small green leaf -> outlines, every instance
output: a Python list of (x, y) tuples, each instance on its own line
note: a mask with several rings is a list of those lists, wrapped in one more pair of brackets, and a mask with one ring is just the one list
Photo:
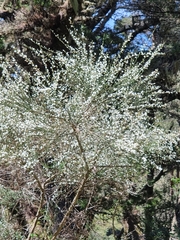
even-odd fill
[(76, 15), (78, 14), (79, 8), (78, 0), (70, 0), (72, 7)]
[(174, 185), (178, 185), (176, 184), (180, 183), (180, 178), (172, 178), (171, 180), (173, 184)]

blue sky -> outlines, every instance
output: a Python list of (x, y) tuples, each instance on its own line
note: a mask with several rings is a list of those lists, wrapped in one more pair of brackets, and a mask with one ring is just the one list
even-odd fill
[[(135, 45), (135, 49), (136, 47), (139, 51), (143, 50), (147, 50), (152, 46), (151, 35), (152, 33), (149, 31), (145, 32), (147, 33), (141, 33), (136, 36), (132, 43), (133, 44)], [(118, 9), (112, 17), (107, 23), (105, 26), (106, 28), (110, 28), (113, 29), (115, 24), (116, 19), (120, 19), (132, 16), (133, 15), (137, 15), (142, 14), (142, 13), (138, 11), (134, 12), (130, 12), (129, 10), (123, 9)]]

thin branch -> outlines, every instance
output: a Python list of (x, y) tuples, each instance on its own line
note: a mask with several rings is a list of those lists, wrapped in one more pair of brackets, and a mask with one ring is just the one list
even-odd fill
[(27, 240), (30, 240), (35, 229), (40, 215), (40, 212), (43, 206), (45, 195), (45, 185), (43, 182), (42, 186), (37, 176), (35, 174), (34, 176), (35, 178), (41, 191), (40, 203), (34, 220), (33, 223), (31, 230), (30, 230), (28, 235)]
[(95, 31), (94, 29), (94, 34), (97, 34), (102, 31), (105, 25), (109, 20), (115, 12), (116, 10), (116, 4), (115, 2), (113, 6), (108, 6), (110, 7), (109, 11), (110, 10), (107, 14), (108, 15), (105, 15), (98, 25), (98, 27), (96, 27)]
[(34, 174), (34, 178), (35, 178), (37, 182), (41, 192), (40, 202), (37, 213), (36, 214), (35, 218), (33, 222), (31, 230), (29, 232), (28, 236), (26, 240), (30, 240), (38, 222), (38, 220), (40, 216), (41, 209), (42, 209), (45, 197), (45, 188), (46, 184), (50, 182), (55, 176), (56, 175), (54, 175), (49, 178), (42, 184), (41, 183), (39, 179), (36, 174)]
[(132, 165), (97, 165), (96, 168), (132, 168)]
[(61, 231), (66, 223), (67, 220), (72, 211), (78, 200), (86, 182), (89, 176), (90, 170), (87, 162), (82, 144), (80, 139), (79, 134), (77, 127), (73, 124), (72, 123), (72, 128), (77, 141), (80, 149), (80, 155), (81, 155), (83, 160), (85, 164), (85, 169), (86, 171), (81, 183), (75, 196), (68, 210), (64, 216), (58, 227), (57, 231), (56, 231), (51, 240), (55, 240), (58, 236)]
[(81, 192), (82, 191), (87, 180), (89, 176), (89, 172), (86, 172), (86, 173), (82, 181), (74, 198), (68, 210), (64, 216), (62, 221), (60, 223), (57, 230), (51, 239), (52, 240), (58, 239), (57, 238), (58, 236), (61, 231), (66, 223), (67, 220), (72, 211), (78, 200), (80, 196)]
[(89, 172), (89, 167), (85, 156), (85, 152), (80, 139), (77, 127), (73, 124), (72, 125), (72, 129), (73, 127), (74, 134), (78, 143), (80, 150), (80, 155), (81, 155), (84, 162), (85, 163), (86, 171)]

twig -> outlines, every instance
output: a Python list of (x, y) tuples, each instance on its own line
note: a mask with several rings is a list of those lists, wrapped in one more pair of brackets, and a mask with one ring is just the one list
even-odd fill
[(58, 228), (51, 240), (55, 240), (63, 228), (68, 218), (77, 202), (87, 180), (89, 176), (90, 170), (86, 159), (85, 152), (82, 145), (79, 135), (79, 133), (77, 127), (73, 124), (71, 125), (75, 136), (79, 146), (80, 151), (80, 155), (81, 155), (85, 165), (85, 174), (83, 180), (82, 180), (77, 192), (68, 210), (64, 216), (58, 227)]
[(57, 230), (51, 239), (51, 240), (55, 240), (58, 236), (61, 231), (66, 223), (67, 220), (72, 211), (78, 200), (82, 190), (83, 190), (85, 184), (89, 176), (89, 172), (86, 172), (86, 173), (82, 181), (74, 198), (68, 210), (64, 216), (62, 221), (60, 223)]
[(49, 180), (50, 181), (56, 176), (54, 175), (46, 180), (45, 182), (41, 184), (41, 183), (36, 174), (34, 174), (34, 178), (35, 178), (37, 182), (41, 192), (40, 202), (37, 213), (36, 214), (35, 218), (33, 222), (31, 230), (29, 232), (28, 236), (26, 240), (30, 240), (38, 222), (39, 216), (40, 216), (40, 212), (43, 206), (45, 195), (45, 187), (48, 182), (49, 184)]

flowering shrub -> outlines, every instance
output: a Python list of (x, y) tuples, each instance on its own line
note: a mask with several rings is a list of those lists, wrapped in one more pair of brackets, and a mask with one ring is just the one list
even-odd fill
[[(159, 97), (161, 91), (153, 82), (158, 73), (157, 69), (147, 75), (147, 70), (155, 57), (160, 54), (160, 47), (147, 53), (141, 53), (143, 59), (139, 62), (139, 55), (131, 53), (122, 58), (123, 48), (117, 57), (112, 59), (101, 49), (98, 55), (93, 51), (93, 44), (87, 47), (85, 40), (74, 37), (76, 44), (74, 48), (68, 46), (69, 52), (53, 52), (40, 46), (36, 49), (31, 49), (31, 54), (39, 59), (43, 68), (43, 72), (26, 54), (15, 50), (15, 54), (22, 58), (27, 64), (27, 69), (16, 63), (15, 57), (1, 63), (2, 73), (0, 85), (0, 141), (1, 145), (0, 158), (0, 166), (13, 166), (26, 174), (28, 181), (24, 180), (23, 188), (33, 191), (35, 182), (46, 197), (46, 188), (40, 185), (46, 179), (50, 179), (54, 186), (51, 190), (51, 197), (52, 201), (63, 195), (63, 187), (71, 185), (75, 192), (83, 179), (85, 180), (80, 190), (84, 190), (83, 196), (89, 198), (86, 209), (93, 203), (94, 194), (93, 189), (103, 185), (113, 180), (118, 191), (126, 191), (129, 178), (138, 179), (151, 166), (159, 169), (164, 162), (175, 160), (176, 156), (175, 148), (178, 143), (177, 133), (171, 132), (156, 125), (156, 115), (153, 119), (154, 123), (150, 124), (150, 110), (157, 111), (163, 107)], [(74, 207), (80, 197), (79, 193), (72, 207)]]

